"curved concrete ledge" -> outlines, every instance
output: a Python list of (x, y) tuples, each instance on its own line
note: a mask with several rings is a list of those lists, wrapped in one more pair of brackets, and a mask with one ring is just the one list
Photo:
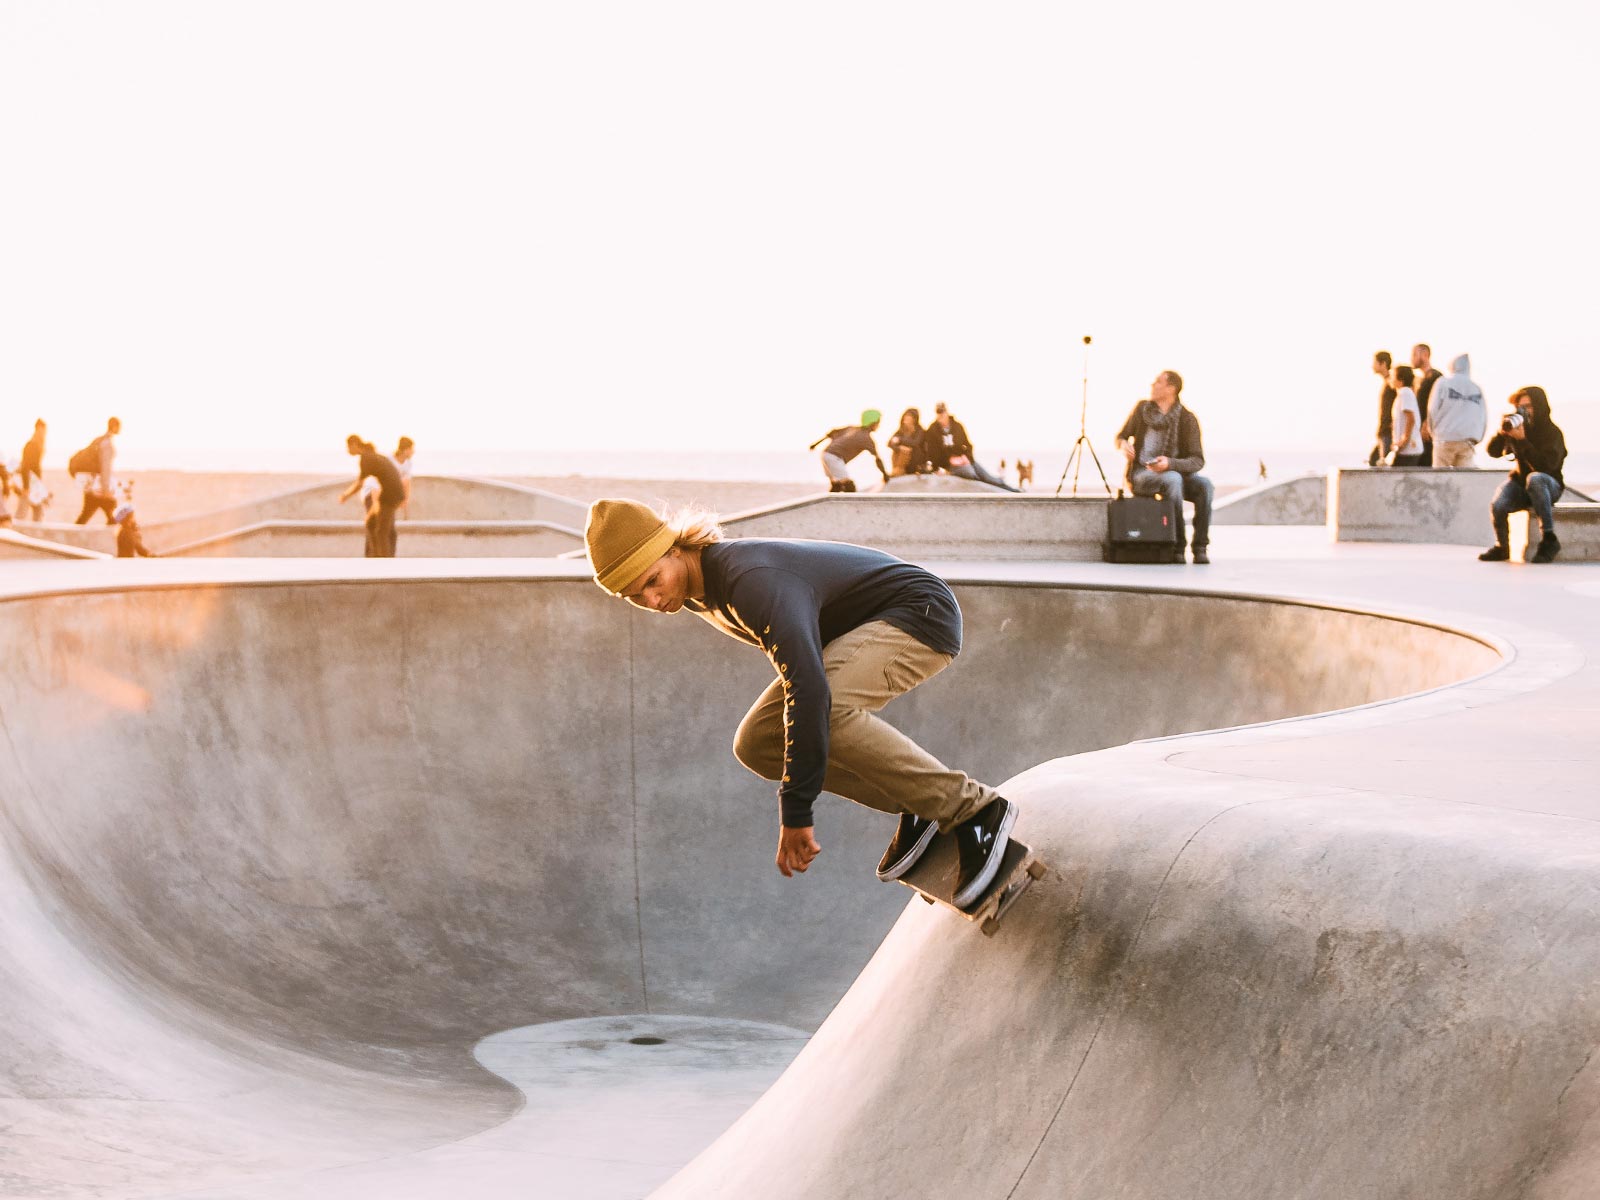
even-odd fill
[(77, 548), (26, 535), (9, 528), (0, 528), (0, 559), (103, 559), (108, 557), (105, 553)]
[(1317, 473), (1248, 488), (1217, 501), (1213, 510), (1213, 525), (1288, 525), (1323, 526), (1327, 520), (1327, 476)]
[[(580, 533), (588, 506), (569, 498), (505, 481), (449, 476), (417, 476), (413, 481), (412, 519), (479, 523), (513, 520), (539, 522)], [(359, 527), (359, 507), (354, 499), (341, 506), (336, 498), (350, 485), (347, 478), (288, 491), (279, 495), (210, 512), (143, 526), (145, 539), (153, 548), (187, 547), (238, 532), (280, 522), (326, 522), (353, 513)], [(116, 531), (102, 524), (20, 523), (18, 528), (42, 539), (114, 554)]]
[[(308, 1170), (425, 1150), (493, 1124), (517, 1102), (469, 1053), (483, 1034), (537, 1022), (645, 1011), (816, 1026), (899, 911), (893, 931), (785, 1077), (661, 1196), (1009, 1195), (1579, 1196), (1600, 1101), (1582, 1068), (1597, 1039), (1590, 930), (1600, 874), (1588, 726), (1546, 721), (1537, 786), (1500, 790), (1480, 755), (1538, 711), (1600, 710), (1600, 685), (1584, 659), (1594, 598), (1538, 572), (1507, 570), (1483, 586), (1482, 603), (1541, 622), (1532, 628), (1459, 607), (1464, 565), (1349, 556), (1278, 567), (1278, 583), (1325, 596), (1354, 564), (1369, 597), (1358, 604), (1267, 597), (1263, 568), (1240, 563), (1207, 576), (1231, 595), (1188, 591), (1160, 569), (1026, 565), (1009, 584), (976, 567), (956, 575), (969, 635), (960, 664), (890, 709), (897, 724), (1020, 799), (1022, 828), (1057, 867), (993, 940), (870, 879), (888, 821), (837, 801), (823, 804), (824, 869), (787, 883), (771, 872), (772, 798), (723, 749), (767, 664), (694, 621), (667, 622), (606, 600), (577, 567), (401, 564), (136, 563), (77, 568), (67, 592), (42, 570), (0, 606), (0, 650), (15, 667), (0, 682), (1, 1001), (14, 1023), (0, 1062), (12, 1131), (0, 1167), (65, 1195), (143, 1195), (274, 1179), (293, 1171), (297, 1196), (420, 1196), (388, 1169), (380, 1190), (350, 1165), (319, 1192)], [(504, 1167), (484, 1197), (527, 1187), (514, 1153), (496, 1142)], [(1524, 783), (1530, 760), (1519, 752), (1502, 779)]]
[(983, 482), (946, 474), (923, 474), (919, 475), (892, 476), (887, 483), (880, 482), (865, 490), (871, 494), (914, 495), (929, 495), (974, 494), (998, 497), (1015, 495), (1006, 490)]
[[(583, 547), (580, 531), (541, 521), (404, 521), (398, 523), (398, 556), (454, 558), (491, 556), (552, 557)], [(163, 557), (360, 557), (364, 549), (364, 525), (355, 521), (270, 521), (161, 551)]]
[(800, 538), (843, 541), (878, 548), (912, 560), (946, 560), (1101, 561), (1106, 529), (1106, 498), (1018, 495), (987, 489), (993, 494), (824, 494), (724, 517), (723, 526), (731, 536)]

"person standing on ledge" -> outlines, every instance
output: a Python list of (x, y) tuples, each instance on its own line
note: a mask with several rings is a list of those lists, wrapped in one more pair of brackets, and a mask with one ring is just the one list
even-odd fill
[(778, 673), (736, 730), (733, 754), (749, 770), (779, 784), (780, 833), (775, 865), (785, 877), (807, 870), (821, 850), (814, 833), (813, 804), (823, 789), (901, 819), (876, 872), (883, 881), (897, 879), (913, 866), (938, 832), (955, 835), (959, 855), (955, 905), (966, 908), (982, 896), (1000, 867), (1018, 808), (990, 787), (946, 766), (876, 715), (887, 703), (948, 667), (962, 647), (962, 620), (954, 594), (938, 576), (883, 552), (841, 543), (768, 539), (725, 539), (712, 516), (690, 511), (668, 521), (640, 502), (603, 498), (590, 506), (584, 537), (595, 580), (606, 592), (647, 610), (670, 615), (686, 608), (722, 632), (763, 650)]
[(1367, 461), (1369, 467), (1375, 467), (1388, 459), (1392, 449), (1392, 408), (1396, 390), (1391, 386), (1389, 377), (1392, 366), (1392, 356), (1388, 351), (1380, 350), (1375, 353), (1372, 362), (1372, 370), (1381, 380), (1378, 423), (1375, 442), (1369, 454)]
[(397, 546), (395, 514), (407, 497), (399, 469), (392, 459), (378, 452), (374, 445), (353, 434), (347, 438), (347, 450), (351, 455), (360, 457), (358, 478), (338, 498), (343, 504), (360, 490), (363, 480), (372, 476), (379, 485), (378, 504), (366, 519), (365, 557), (395, 557)]

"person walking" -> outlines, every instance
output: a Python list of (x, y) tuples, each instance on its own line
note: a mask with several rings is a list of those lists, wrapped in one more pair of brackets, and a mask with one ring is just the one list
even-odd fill
[(1468, 468), (1472, 466), (1477, 445), (1484, 437), (1487, 425), (1486, 406), (1481, 389), (1471, 378), (1469, 356), (1463, 353), (1452, 362), (1450, 376), (1441, 379), (1434, 387), (1428, 414), (1424, 421), (1424, 436), (1432, 439), (1431, 465), (1435, 468)]
[(36, 419), (33, 434), (22, 450), (18, 480), (19, 499), (16, 508), (17, 519), (43, 521), (43, 501), (47, 494), (43, 480), (43, 460), (46, 444), (47, 425), (43, 419)]
[(374, 445), (353, 434), (347, 438), (347, 451), (360, 459), (358, 478), (339, 497), (339, 502), (344, 503), (359, 491), (364, 480), (370, 477), (377, 481), (379, 488), (377, 506), (367, 517), (365, 557), (395, 557), (397, 548), (395, 514), (405, 499), (405, 491), (398, 468), (393, 460), (377, 451)]
[(751, 771), (778, 784), (780, 824), (775, 866), (786, 877), (807, 870), (821, 852), (814, 825), (814, 804), (822, 789), (901, 819), (876, 871), (881, 880), (897, 879), (912, 867), (938, 832), (954, 836), (960, 855), (954, 904), (965, 909), (982, 897), (1001, 864), (1018, 808), (992, 788), (946, 765), (876, 715), (887, 703), (947, 668), (962, 648), (961, 612), (950, 586), (929, 571), (876, 550), (833, 542), (725, 538), (712, 516), (688, 511), (670, 521), (632, 499), (602, 499), (589, 508), (584, 538), (597, 585), (647, 611), (669, 614), (687, 609), (720, 631), (763, 651), (778, 674), (741, 721), (734, 740), (734, 756)]
[(121, 429), (120, 419), (114, 416), (108, 420), (106, 431), (83, 452), (93, 459), (93, 463), (85, 463), (75, 455), (74, 463), (87, 469), (87, 477), (84, 486), (83, 505), (74, 524), (85, 525), (96, 510), (104, 513), (108, 525), (114, 523), (113, 514), (117, 506), (114, 469), (116, 451), (115, 440)]

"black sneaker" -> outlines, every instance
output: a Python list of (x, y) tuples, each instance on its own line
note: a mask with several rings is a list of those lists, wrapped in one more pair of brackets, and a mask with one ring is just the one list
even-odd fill
[(1509, 551), (1505, 546), (1497, 544), (1482, 552), (1478, 557), (1479, 561), (1488, 562), (1509, 561)]
[(1210, 561), (1206, 547), (1196, 547), (1192, 552), (1192, 560), (1194, 564), (1201, 565), (1209, 565)]
[(907, 813), (901, 815), (897, 829), (877, 868), (877, 876), (880, 880), (889, 881), (898, 879), (916, 863), (938, 832), (937, 823)]
[(974, 818), (953, 829), (959, 853), (959, 867), (956, 887), (952, 900), (956, 907), (965, 909), (981, 897), (993, 881), (1000, 867), (1017, 813), (1016, 806), (1001, 796), (987, 804)]
[(1542, 537), (1531, 561), (1535, 563), (1552, 563), (1561, 549), (1559, 541), (1553, 532), (1545, 532)]

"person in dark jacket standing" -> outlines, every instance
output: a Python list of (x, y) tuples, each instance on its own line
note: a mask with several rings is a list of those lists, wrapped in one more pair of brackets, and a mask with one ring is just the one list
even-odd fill
[(1554, 528), (1554, 506), (1564, 492), (1563, 466), (1567, 451), (1562, 431), (1552, 420), (1549, 400), (1543, 388), (1530, 386), (1513, 393), (1509, 399), (1514, 411), (1502, 419), (1500, 430), (1484, 447), (1492, 459), (1514, 455), (1516, 464), (1492, 501), (1491, 511), (1496, 543), (1478, 556), (1481, 561), (1506, 561), (1509, 557), (1509, 514), (1529, 510), (1538, 520), (1543, 534), (1532, 559), (1535, 563), (1552, 563), (1561, 549)]
[(367, 517), (365, 557), (394, 557), (397, 549), (395, 514), (406, 499), (405, 488), (398, 468), (392, 459), (378, 452), (374, 445), (353, 434), (346, 440), (349, 454), (359, 457), (359, 473), (356, 481), (340, 495), (339, 502), (344, 503), (359, 491), (363, 480), (370, 477), (377, 481), (379, 488), (377, 504)]
[(33, 435), (23, 448), (19, 473), (19, 498), (16, 514), (19, 519), (38, 521), (43, 520), (43, 505), (34, 503), (34, 497), (43, 495), (42, 478), (47, 427), (44, 420), (36, 419)]
[(882, 462), (872, 435), (878, 429), (882, 414), (874, 408), (862, 411), (860, 425), (833, 428), (811, 448), (826, 440), (827, 444), (821, 452), (821, 463), (830, 484), (829, 492), (856, 492), (856, 486), (849, 472), (848, 463), (865, 450), (870, 453), (884, 482), (888, 481), (890, 475)]
[(1423, 447), (1421, 465), (1432, 465), (1433, 442), (1429, 430), (1429, 417), (1432, 392), (1435, 384), (1442, 377), (1442, 373), (1431, 365), (1431, 347), (1424, 342), (1414, 346), (1411, 352), (1411, 365), (1414, 375), (1414, 388), (1422, 429)]
[(597, 585), (643, 609), (670, 614), (686, 608), (717, 629), (766, 653), (778, 675), (746, 714), (735, 736), (734, 754), (749, 770), (779, 784), (780, 833), (775, 865), (785, 877), (807, 870), (821, 849), (815, 837), (813, 805), (822, 789), (901, 818), (877, 871), (880, 879), (897, 879), (915, 863), (938, 832), (954, 835), (960, 855), (955, 905), (966, 908), (981, 897), (999, 869), (1018, 810), (992, 788), (946, 766), (875, 714), (886, 704), (949, 666), (962, 647), (961, 613), (948, 584), (930, 572), (879, 551), (840, 543), (767, 539), (724, 539), (713, 517), (691, 512), (670, 521), (632, 500), (603, 499), (590, 506), (584, 537)]
[(1397, 392), (1391, 384), (1389, 376), (1392, 368), (1392, 357), (1388, 351), (1381, 350), (1375, 353), (1372, 364), (1372, 371), (1382, 379), (1380, 390), (1379, 415), (1375, 442), (1368, 456), (1368, 467), (1375, 467), (1388, 460), (1392, 447), (1392, 408)]
[(1205, 464), (1199, 421), (1181, 401), (1182, 376), (1171, 370), (1161, 372), (1151, 384), (1151, 398), (1137, 403), (1116, 436), (1117, 445), (1128, 461), (1127, 483), (1133, 494), (1143, 496), (1163, 495), (1173, 504), (1178, 540), (1175, 561), (1182, 563), (1185, 537), (1184, 500), (1195, 504), (1192, 551), (1195, 564), (1208, 564), (1209, 527), (1214, 490), (1211, 481), (1199, 473)]
[(950, 414), (946, 404), (942, 401), (936, 404), (934, 421), (924, 433), (924, 447), (933, 468), (960, 477), (977, 481), (1015, 493), (1021, 490), (989, 471), (976, 461), (971, 441), (963, 425)]

